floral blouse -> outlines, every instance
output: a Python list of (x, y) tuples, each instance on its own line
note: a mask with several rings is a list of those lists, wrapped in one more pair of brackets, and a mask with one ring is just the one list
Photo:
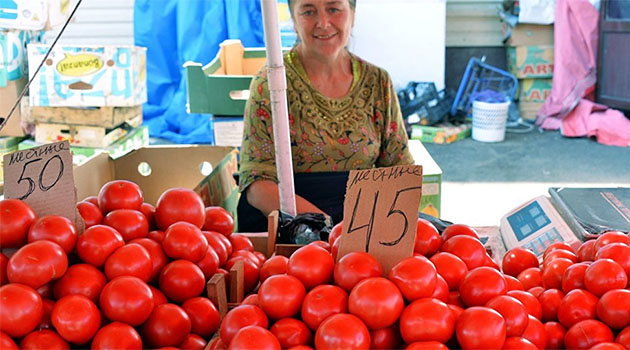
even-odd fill
[[(396, 94), (390, 77), (386, 71), (351, 54), (354, 79), (348, 95), (341, 98), (328, 98), (312, 86), (301, 64), (295, 48), (284, 55), (287, 83), (287, 90), (293, 169), (294, 173), (340, 171), (413, 164), (415, 163), (407, 145), (407, 138)], [(265, 68), (251, 81), (250, 95), (245, 108), (243, 141), (241, 146), (239, 186), (242, 192), (254, 181), (262, 179), (278, 182), (275, 159), (273, 131), (268, 82)]]

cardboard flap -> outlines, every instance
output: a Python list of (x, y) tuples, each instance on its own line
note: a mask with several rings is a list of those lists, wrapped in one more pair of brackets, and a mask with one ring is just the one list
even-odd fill
[(88, 162), (79, 167), (74, 167), (74, 174), (75, 184), (77, 191), (77, 200), (82, 200), (89, 196), (99, 194), (92, 189), (100, 189), (106, 183), (115, 179), (115, 174), (113, 161), (107, 153), (99, 153), (91, 158)]

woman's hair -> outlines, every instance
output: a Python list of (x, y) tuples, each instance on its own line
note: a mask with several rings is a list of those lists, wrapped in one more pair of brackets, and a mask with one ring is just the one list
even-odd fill
[[(288, 0), (289, 12), (290, 10), (291, 17), (293, 17), (293, 12), (295, 1), (296, 0)], [(356, 0), (347, 0), (350, 6), (354, 11), (356, 7)]]

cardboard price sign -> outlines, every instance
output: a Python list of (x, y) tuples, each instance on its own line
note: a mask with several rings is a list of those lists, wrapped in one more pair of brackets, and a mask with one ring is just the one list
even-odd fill
[(422, 191), (422, 167), (413, 165), (350, 171), (346, 189), (344, 204), (343, 229), (338, 254), (338, 259), (349, 252), (356, 251), (366, 252), (374, 256), (381, 264), (385, 277), (394, 265), (404, 258), (412, 256), (414, 247), (419, 205)]
[(68, 140), (8, 154), (4, 156), (4, 175), (5, 198), (13, 198), (22, 200), (30, 205), (39, 217), (47, 215), (59, 215), (67, 218), (74, 222), (79, 233), (83, 231), (84, 223), (76, 207), (76, 191), (74, 186), (72, 156), (69, 150), (70, 146)]

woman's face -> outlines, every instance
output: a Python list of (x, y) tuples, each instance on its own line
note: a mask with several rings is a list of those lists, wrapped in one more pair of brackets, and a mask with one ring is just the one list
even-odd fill
[(343, 49), (347, 45), (353, 24), (354, 18), (354, 11), (350, 6), (348, 0), (295, 0), (293, 15), (296, 30), (301, 40), (301, 44), (307, 52), (323, 57), (327, 57), (336, 54)]

